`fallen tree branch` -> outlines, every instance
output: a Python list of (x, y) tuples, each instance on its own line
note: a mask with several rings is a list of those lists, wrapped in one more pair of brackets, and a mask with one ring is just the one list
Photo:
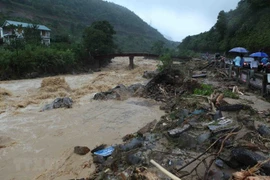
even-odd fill
[(208, 169), (205, 171), (204, 179), (208, 179), (208, 176), (212, 165), (216, 159), (220, 154), (222, 151), (223, 150), (225, 141), (231, 137), (233, 135), (235, 135), (239, 132), (235, 132), (231, 131), (231, 132), (226, 135), (226, 136), (223, 140), (219, 150), (215, 155), (215, 158), (210, 161)]
[(239, 92), (238, 86), (234, 86), (232, 91), (233, 93), (237, 93), (241, 95), (245, 95), (240, 91)]
[[(243, 171), (233, 173), (232, 175), (232, 179), (235, 180), (244, 180), (248, 179), (248, 178), (253, 180), (254, 178), (255, 180), (256, 174), (262, 166), (270, 161), (270, 158), (262, 162), (259, 162), (254, 166), (246, 170), (241, 170)], [(265, 178), (256, 178), (261, 180), (262, 179), (269, 180), (270, 178), (270, 177), (262, 176), (260, 176)], [(252, 178), (249, 176), (253, 176)]]
[(165, 174), (173, 180), (181, 180), (181, 179), (171, 173), (164, 168), (156, 162), (155, 161), (151, 159), (150, 162), (155, 166), (162, 172)]

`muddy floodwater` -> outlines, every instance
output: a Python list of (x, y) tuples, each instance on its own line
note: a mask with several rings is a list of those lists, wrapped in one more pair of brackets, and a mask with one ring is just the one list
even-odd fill
[[(121, 138), (125, 135), (136, 131), (149, 122), (159, 118), (165, 113), (159, 109), (159, 104), (151, 100), (139, 98), (130, 98), (124, 101), (111, 100), (105, 101), (96, 101), (92, 100), (93, 95), (98, 92), (107, 90), (114, 87), (119, 84), (123, 84), (127, 86), (136, 83), (147, 83), (147, 80), (142, 77), (143, 72), (147, 70), (155, 70), (158, 62), (154, 60), (146, 60), (142, 58), (135, 58), (134, 62), (137, 67), (133, 70), (128, 70), (128, 58), (115, 58), (110, 65), (103, 69), (99, 72), (91, 74), (62, 76), (66, 81), (68, 88), (64, 88), (57, 90), (53, 88), (41, 88), (42, 78), (10, 81), (4, 81), (0, 82), (0, 87), (8, 92), (7, 96), (1, 97), (0, 112), (0, 179), (3, 180), (16, 179), (20, 180), (37, 179), (67, 179), (85, 177), (93, 171), (94, 167), (90, 161), (91, 157), (90, 153), (84, 156), (80, 156), (73, 153), (74, 146), (87, 146), (91, 149), (103, 143), (110, 145), (123, 142)], [(44, 105), (53, 101), (57, 96), (70, 96), (74, 101), (73, 107), (69, 109), (56, 109), (42, 112), (40, 111)]]

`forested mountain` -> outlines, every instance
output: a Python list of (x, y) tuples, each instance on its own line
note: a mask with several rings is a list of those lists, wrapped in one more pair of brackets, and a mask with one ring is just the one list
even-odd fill
[(116, 32), (115, 41), (119, 48), (119, 50), (124, 52), (129, 51), (149, 51), (154, 42), (159, 40), (164, 41), (167, 46), (176, 46), (176, 43), (167, 40), (155, 29), (151, 27), (132, 12), (126, 8), (112, 3), (100, 0), (0, 0), (0, 23), (3, 23), (7, 19), (39, 24), (43, 24), (52, 29), (52, 37), (54, 38), (67, 36), (73, 40), (78, 42), (81, 39), (83, 30), (95, 21), (107, 20), (113, 25)]
[(228, 12), (221, 11), (218, 16), (216, 24), (207, 32), (202, 33), (194, 36), (189, 36), (185, 38), (179, 46), (181, 52), (186, 52), (184, 51), (206, 52), (227, 52), (230, 48), (240, 46), (248, 48), (251, 51), (257, 51), (261, 49), (265, 51), (270, 52), (270, 0), (240, 0), (236, 9)]

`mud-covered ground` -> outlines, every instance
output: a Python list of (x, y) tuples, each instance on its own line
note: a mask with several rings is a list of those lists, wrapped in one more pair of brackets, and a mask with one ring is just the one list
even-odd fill
[[(150, 161), (154, 161), (181, 179), (245, 179), (250, 176), (261, 179), (264, 176), (270, 175), (269, 151), (270, 145), (270, 105), (264, 98), (260, 97), (259, 92), (247, 89), (236, 82), (228, 78), (224, 69), (218, 69), (214, 67), (208, 68), (200, 71), (206, 64), (202, 61), (192, 61), (193, 67), (182, 64), (179, 66), (175, 65), (172, 69), (163, 71), (153, 78), (145, 87), (141, 95), (145, 98), (155, 99), (163, 104), (159, 107), (166, 112), (166, 115), (162, 116), (159, 121), (153, 121), (138, 131), (124, 136), (122, 144), (115, 145), (115, 149), (111, 156), (104, 157), (93, 155), (96, 166), (96, 173), (86, 178), (95, 179), (168, 179), (168, 176), (163, 173), (154, 166)], [(129, 88), (119, 87), (104, 94), (110, 97), (117, 97), (111, 94), (116, 94), (121, 97), (121, 93), (126, 91)], [(200, 78), (190, 78), (192, 70), (192, 75), (206, 74), (206, 77)], [(211, 90), (209, 88), (203, 88), (202, 84), (211, 85)]]

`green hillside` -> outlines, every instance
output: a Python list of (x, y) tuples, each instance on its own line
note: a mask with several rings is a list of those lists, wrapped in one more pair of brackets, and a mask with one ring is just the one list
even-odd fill
[(270, 0), (241, 0), (238, 4), (237, 8), (228, 12), (221, 11), (218, 16), (216, 24), (207, 32), (202, 33), (194, 36), (189, 36), (185, 38), (179, 46), (180, 52), (207, 52), (227, 52), (230, 48), (240, 46), (245, 47), (252, 51), (264, 50), (265, 51), (270, 52)]
[(135, 14), (126, 8), (112, 3), (100, 0), (22, 0), (0, 0), (0, 23), (3, 23), (7, 19), (27, 22), (32, 23), (43, 24), (52, 29), (52, 37), (55, 37), (63, 35), (67, 36), (75, 42), (79, 42), (81, 39), (83, 30), (88, 26), (95, 21), (107, 20), (113, 25), (116, 32), (115, 41), (121, 51), (125, 52), (130, 51), (149, 51), (154, 42), (161, 40), (165, 42), (167, 47), (175, 47), (177, 43), (169, 41), (162, 36), (158, 31), (147, 24)]

